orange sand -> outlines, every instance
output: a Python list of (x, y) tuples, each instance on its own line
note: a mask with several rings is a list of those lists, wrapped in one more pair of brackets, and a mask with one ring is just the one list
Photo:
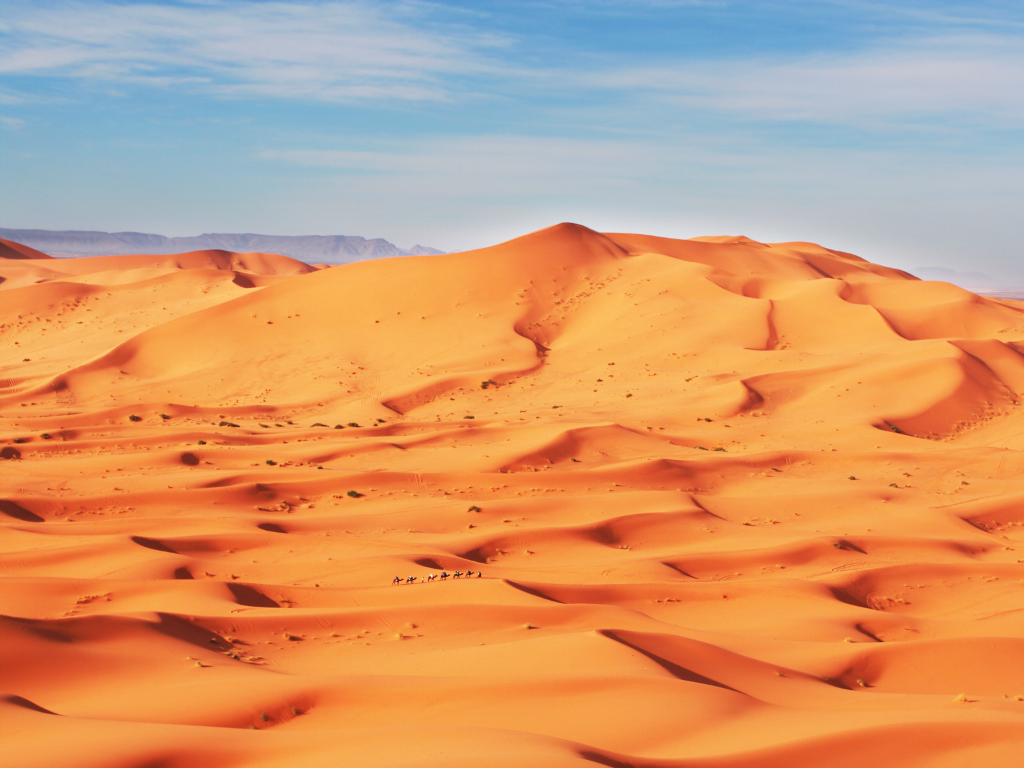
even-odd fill
[[(610, 766), (717, 768), (1017, 766), (1024, 743), (1024, 430), (1024, 305), (981, 297), (807, 243), (763, 244), (744, 238), (664, 239), (559, 225), (480, 252), (365, 262), (320, 271), (279, 255), (223, 253), (52, 260), (5, 242), (0, 258), (0, 748), (4, 768), (223, 768)], [(391, 579), (442, 571), (481, 571), (483, 577), (391, 586)]]

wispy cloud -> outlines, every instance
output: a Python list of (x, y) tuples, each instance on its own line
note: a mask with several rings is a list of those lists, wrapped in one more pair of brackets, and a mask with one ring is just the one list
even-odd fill
[(486, 67), (479, 51), (503, 44), (496, 35), (452, 26), (443, 29), (423, 17), (430, 9), (414, 4), (396, 4), (386, 9), (377, 4), (361, 2), (299, 3), (242, 3), (214, 2), (191, 5), (128, 4), (92, 2), (38, 7), (26, 6), (10, 14), (1, 26), (0, 74), (41, 75), (162, 86), (177, 84), (209, 90), (224, 95), (240, 94), (323, 100), (382, 98), (406, 100), (443, 99), (451, 92), (446, 80)]
[(654, 66), (610, 68), (582, 75), (587, 87), (645, 94), (688, 107), (739, 113), (751, 118), (835, 122), (927, 116), (944, 113), (955, 119), (979, 115), (1017, 123), (1024, 119), (1024, 49), (1017, 40), (991, 35), (966, 37), (934, 38), (853, 53), (716, 61), (703, 61)]
[[(422, 101), (471, 100), (486, 92), (533, 104), (585, 98), (600, 100), (608, 114), (644, 102), (652, 109), (701, 110), (742, 116), (747, 119), (817, 122), (896, 121), (943, 113), (957, 119), (975, 116), (1002, 122), (1024, 119), (1024, 48), (1017, 32), (978, 32), (880, 40), (861, 50), (716, 58), (687, 56), (685, 51), (641, 57), (592, 51), (562, 59), (557, 66), (543, 64), (543, 57), (523, 56), (527, 43), (489, 30), (472, 14), (459, 13), (441, 4), (410, 2), (385, 4), (362, 0), (334, 2), (237, 2), (214, 0), (190, 4), (87, 2), (16, 6), (0, 24), (0, 75), (45, 76), (165, 88), (175, 87), (222, 97), (251, 97), (321, 101)], [(599, 0), (601, 9), (722, 5), (714, 0)], [(880, 14), (885, 6), (866, 0), (844, 4)], [(953, 7), (931, 24), (964, 19)], [(576, 0), (555, 0), (556, 5), (575, 6)]]
[(326, 168), (354, 174), (399, 175), (407, 179), (436, 180), (460, 178), (460, 193), (469, 188), (474, 194), (495, 187), (495, 179), (501, 179), (501, 191), (508, 192), (522, 183), (524, 189), (539, 190), (549, 183), (555, 183), (560, 191), (575, 186), (572, 179), (579, 179), (582, 189), (594, 176), (580, 172), (589, 167), (601, 166), (603, 178), (624, 180), (643, 177), (658, 157), (659, 149), (647, 142), (610, 139), (578, 139), (505, 135), (492, 135), (403, 141), (401, 148), (362, 151), (346, 150), (269, 150), (259, 153), (260, 158), (319, 168)]
[(25, 121), (23, 119), (7, 116), (0, 115), (0, 127), (12, 130), (16, 130), (20, 129), (25, 125)]
[(414, 139), (370, 150), (304, 149), (265, 150), (257, 154), (262, 160), (335, 171), (337, 176), (358, 176), (361, 187), (379, 183), (393, 190), (402, 185), (430, 186), (432, 197), (474, 199), (521, 195), (539, 198), (591, 197), (645, 190), (644, 195), (678, 186), (700, 169), (714, 167), (722, 176), (721, 182), (727, 184), (731, 169), (769, 168), (776, 160), (756, 156), (750, 146), (741, 147), (733, 140), (710, 137), (680, 145), (669, 137), (626, 137), (586, 139), (512, 135), (490, 135)]

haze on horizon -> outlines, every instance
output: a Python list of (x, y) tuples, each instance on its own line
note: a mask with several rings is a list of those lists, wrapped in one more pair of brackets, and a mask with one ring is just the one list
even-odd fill
[(287, 235), (346, 234), (385, 238), (406, 248), (416, 242), (451, 251), (483, 246), (566, 219), (603, 231), (637, 231), (673, 237), (739, 233), (763, 241), (811, 240), (906, 270), (928, 265), (1024, 281), (1019, 242), (1024, 108), (1024, 8), (1012, 2), (737, 2), (649, 0), (536, 0), (505, 6), (475, 2), (30, 2), (2, 0), (0, 9), (0, 227), (129, 231), (185, 236), (214, 231)]

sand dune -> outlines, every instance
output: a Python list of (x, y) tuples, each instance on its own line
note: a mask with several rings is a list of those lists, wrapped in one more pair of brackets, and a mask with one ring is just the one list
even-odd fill
[[(666, 768), (1018, 765), (1024, 720), (1024, 513), (1017, 479), (1024, 468), (1024, 304), (982, 297), (809, 243), (764, 244), (740, 236), (674, 240), (563, 224), (476, 252), (367, 262), (320, 270), (282, 256), (211, 251), (177, 255), (51, 259), (13, 243), (0, 243), (0, 527), (0, 730), (6, 765), (87, 768), (113, 766), (636, 766)], [(475, 574), (422, 583), (442, 570)]]
[(7, 259), (52, 259), (49, 255), (14, 241), (0, 238), (0, 258)]

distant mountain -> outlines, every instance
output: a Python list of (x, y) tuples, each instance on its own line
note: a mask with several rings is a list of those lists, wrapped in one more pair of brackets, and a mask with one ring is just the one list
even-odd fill
[(0, 228), (0, 238), (15, 241), (57, 257), (139, 254), (172, 254), (200, 250), (217, 249), (238, 252), (260, 252), (282, 254), (305, 262), (338, 264), (384, 257), (443, 254), (440, 250), (419, 245), (405, 250), (381, 238), (368, 239), (356, 236), (287, 236), (211, 233), (193, 237), (170, 237), (136, 232), (62, 231)]

